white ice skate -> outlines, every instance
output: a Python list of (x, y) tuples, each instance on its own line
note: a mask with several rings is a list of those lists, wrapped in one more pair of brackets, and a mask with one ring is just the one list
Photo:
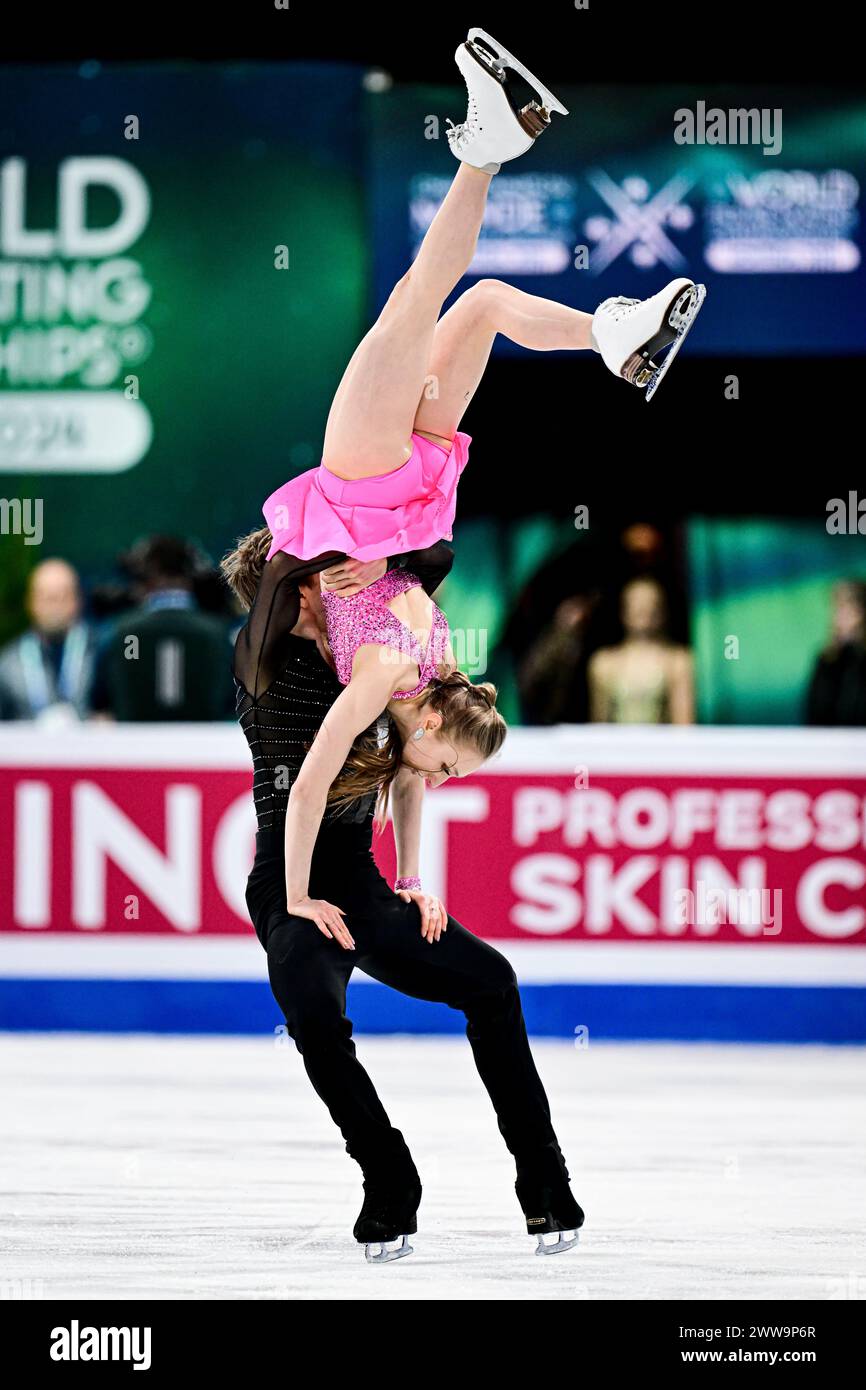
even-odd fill
[[(651, 399), (678, 352), (705, 299), (706, 287), (683, 277), (672, 281), (655, 295), (647, 299), (609, 298), (600, 304), (592, 319), (592, 341), (610, 370), (640, 388), (646, 387), (646, 400)], [(656, 355), (671, 344), (670, 350), (660, 363)]]
[(579, 1231), (574, 1229), (570, 1230), (558, 1230), (551, 1233), (552, 1239), (545, 1241), (544, 1234), (538, 1233), (535, 1255), (546, 1256), (562, 1253), (575, 1247), (579, 1241)]
[(408, 1256), (415, 1250), (408, 1242), (408, 1236), (404, 1234), (389, 1242), (381, 1241), (365, 1243), (365, 1258), (368, 1263), (381, 1264), (390, 1262)]
[[(450, 121), (447, 136), (452, 153), (460, 160), (490, 173), (498, 173), (501, 164), (517, 157), (530, 148), (541, 133), (549, 127), (553, 110), (566, 116), (567, 110), (539, 80), (505, 48), (482, 29), (474, 28), (469, 31), (467, 41), (456, 49), (455, 59), (466, 83), (469, 98), (466, 121), (456, 126)], [(519, 109), (513, 96), (507, 70), (519, 73), (538, 96)]]

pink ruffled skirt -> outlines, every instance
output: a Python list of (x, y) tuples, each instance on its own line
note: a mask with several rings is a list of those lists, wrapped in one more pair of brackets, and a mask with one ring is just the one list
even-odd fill
[(304, 560), (335, 550), (364, 562), (427, 547), (440, 540), (451, 540), (458, 480), (468, 460), (469, 434), (457, 431), (450, 451), (417, 433), (412, 434), (413, 452), (404, 465), (388, 473), (352, 480), (341, 479), (321, 464), (280, 486), (265, 502), (262, 509), (273, 538), (267, 559), (282, 550)]

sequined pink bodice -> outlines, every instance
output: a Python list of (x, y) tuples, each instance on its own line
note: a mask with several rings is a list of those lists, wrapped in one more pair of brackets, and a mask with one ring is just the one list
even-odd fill
[(419, 666), (419, 682), (412, 690), (395, 690), (392, 699), (407, 699), (420, 694), (437, 674), (447, 647), (449, 636), (447, 618), (433, 602), (430, 637), (423, 650), (414, 633), (386, 606), (396, 596), (422, 585), (414, 574), (401, 569), (388, 571), (372, 584), (346, 599), (335, 593), (321, 592), (329, 641), (339, 681), (345, 686), (350, 682), (355, 653), (362, 645), (375, 643), (409, 655)]

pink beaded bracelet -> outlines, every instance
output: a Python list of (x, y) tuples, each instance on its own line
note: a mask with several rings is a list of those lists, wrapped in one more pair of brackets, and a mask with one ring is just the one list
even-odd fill
[(421, 891), (421, 882), (420, 877), (405, 877), (403, 878), (398, 878), (395, 883), (395, 891), (402, 890), (408, 890)]

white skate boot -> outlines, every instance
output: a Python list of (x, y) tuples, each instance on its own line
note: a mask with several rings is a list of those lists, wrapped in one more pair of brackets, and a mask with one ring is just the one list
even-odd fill
[[(450, 120), (447, 136), (452, 153), (460, 160), (490, 173), (497, 173), (501, 164), (524, 153), (550, 124), (552, 111), (568, 114), (565, 107), (506, 49), (482, 29), (474, 28), (469, 31), (467, 41), (456, 49), (455, 59), (466, 83), (469, 96), (468, 112), (464, 123), (455, 126)], [(506, 69), (519, 73), (535, 91), (539, 97), (518, 109), (511, 92)]]
[[(679, 350), (705, 299), (706, 288), (686, 278), (677, 278), (649, 299), (609, 298), (598, 306), (592, 320), (592, 341), (609, 369), (640, 388), (646, 387), (646, 400), (651, 399)], [(674, 344), (659, 365), (656, 355), (670, 344)]]

